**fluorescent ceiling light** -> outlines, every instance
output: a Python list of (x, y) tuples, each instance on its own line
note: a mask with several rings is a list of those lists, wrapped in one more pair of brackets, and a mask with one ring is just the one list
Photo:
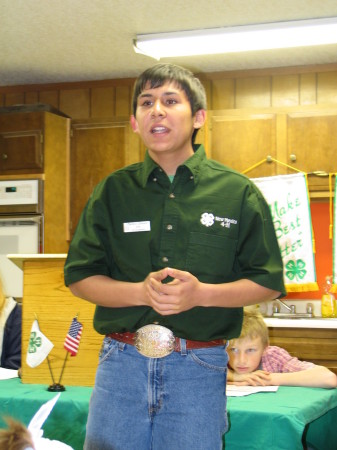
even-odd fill
[(157, 59), (168, 57), (229, 53), (247, 51), (323, 45), (337, 43), (337, 17), (329, 18), (284, 22), (243, 26), (164, 33), (138, 35), (134, 42), (134, 49), (137, 53), (141, 53)]

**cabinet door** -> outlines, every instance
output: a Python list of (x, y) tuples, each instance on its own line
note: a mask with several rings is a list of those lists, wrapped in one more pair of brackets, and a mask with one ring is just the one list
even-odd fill
[(0, 135), (0, 173), (3, 174), (36, 173), (43, 173), (43, 133), (39, 130), (33, 130), (31, 131), (25, 131), (3, 132)]
[(144, 149), (137, 135), (133, 133), (128, 120), (118, 122), (72, 123), (72, 130), (71, 153), (71, 178), (70, 197), (71, 235), (73, 235), (81, 213), (93, 189), (97, 184), (101, 180), (112, 172), (128, 164), (142, 160), (144, 155)]
[(309, 111), (289, 113), (287, 116), (287, 142), (288, 164), (308, 173), (309, 191), (328, 191), (328, 173), (335, 173), (337, 166), (336, 160), (337, 138), (337, 111), (332, 108), (328, 110)]
[[(209, 157), (218, 161), (240, 172), (246, 172), (248, 168), (247, 176), (251, 177), (270, 176), (276, 173), (276, 165), (265, 162), (268, 156), (276, 159), (276, 115), (272, 113), (251, 113), (236, 111), (224, 111), (220, 113), (213, 113), (209, 119), (210, 127), (210, 133)], [(257, 168), (253, 168), (256, 164)]]

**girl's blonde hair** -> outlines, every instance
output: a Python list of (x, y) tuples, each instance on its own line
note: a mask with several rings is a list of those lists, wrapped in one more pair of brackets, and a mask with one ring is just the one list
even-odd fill
[[(253, 339), (260, 337), (263, 345), (266, 348), (269, 344), (268, 326), (265, 323), (262, 315), (257, 308), (249, 308), (245, 308), (244, 311), (243, 321), (241, 333), (237, 339), (242, 339), (246, 338)], [(235, 340), (234, 338), (230, 343), (231, 346)]]

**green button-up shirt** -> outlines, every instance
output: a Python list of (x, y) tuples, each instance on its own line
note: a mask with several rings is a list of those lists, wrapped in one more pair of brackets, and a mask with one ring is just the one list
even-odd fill
[[(83, 212), (70, 247), (65, 267), (65, 281), (67, 285), (93, 275), (105, 275), (117, 280), (132, 282), (142, 282), (149, 273), (168, 266), (190, 272), (202, 282), (215, 284), (229, 282), (245, 278), (264, 286), (285, 293), (283, 281), (283, 266), (269, 208), (260, 192), (248, 178), (215, 161), (207, 159), (203, 146), (196, 146), (194, 155), (178, 168), (172, 184), (166, 174), (147, 154), (144, 161), (127, 167), (112, 173), (95, 188)], [(112, 308), (96, 306), (94, 326), (99, 333), (134, 331), (147, 324), (155, 322), (171, 329), (177, 337), (205, 341), (221, 338), (230, 339), (239, 336), (242, 322), (242, 308), (199, 307), (174, 315), (162, 316), (147, 306)]]

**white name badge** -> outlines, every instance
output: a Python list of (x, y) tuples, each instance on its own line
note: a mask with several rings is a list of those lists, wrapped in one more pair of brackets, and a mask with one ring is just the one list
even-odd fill
[(138, 222), (132, 222), (124, 223), (123, 225), (123, 229), (125, 233), (139, 232), (150, 231), (151, 229), (150, 221), (142, 221)]

